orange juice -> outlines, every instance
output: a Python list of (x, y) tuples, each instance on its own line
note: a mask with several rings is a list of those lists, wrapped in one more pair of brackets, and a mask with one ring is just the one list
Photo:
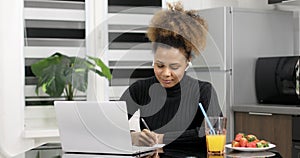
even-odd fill
[(207, 155), (208, 157), (206, 158), (224, 158), (224, 155)]
[(221, 134), (219, 135), (206, 135), (207, 151), (212, 154), (215, 153), (217, 154), (218, 153), (222, 154), (224, 152), (224, 148), (226, 140), (226, 138), (225, 134)]

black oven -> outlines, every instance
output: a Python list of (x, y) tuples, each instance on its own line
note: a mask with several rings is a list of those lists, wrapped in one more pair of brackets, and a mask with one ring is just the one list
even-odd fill
[(258, 58), (256, 62), (255, 75), (256, 96), (257, 96), (258, 103), (269, 104), (267, 103), (274, 104), (281, 104), (300, 105), (300, 87), (299, 89), (300, 80), (299, 76), (300, 76), (299, 68), (300, 62), (300, 56), (287, 56), (285, 57), (266, 57)]

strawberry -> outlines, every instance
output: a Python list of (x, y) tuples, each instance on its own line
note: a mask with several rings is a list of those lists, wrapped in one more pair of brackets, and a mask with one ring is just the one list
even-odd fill
[(246, 146), (248, 142), (249, 141), (245, 138), (241, 138), (239, 142), (241, 147), (246, 147)]
[(232, 147), (240, 147), (240, 143), (234, 140), (232, 142)]
[(255, 142), (251, 141), (253, 142), (248, 142), (246, 146), (247, 147), (252, 148), (256, 148), (257, 146), (256, 147), (256, 142)]
[(261, 141), (258, 139), (256, 139), (252, 142), (256, 142), (256, 143)]
[(240, 133), (236, 134), (236, 135), (234, 140), (239, 142), (241, 138), (245, 137), (244, 136), (244, 133)]

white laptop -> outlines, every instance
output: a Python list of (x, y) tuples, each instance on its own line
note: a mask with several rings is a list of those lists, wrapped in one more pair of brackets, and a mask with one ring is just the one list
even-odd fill
[(65, 153), (85, 153), (92, 154), (125, 155), (137, 155), (152, 151), (165, 145), (159, 144), (152, 147), (138, 147), (132, 145), (127, 112), (126, 103), (122, 101), (106, 101), (102, 102), (80, 101), (55, 101), (54, 103), (62, 148)]

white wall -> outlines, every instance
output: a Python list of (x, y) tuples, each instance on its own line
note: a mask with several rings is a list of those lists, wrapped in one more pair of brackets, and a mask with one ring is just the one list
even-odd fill
[[(230, 6), (242, 8), (249, 8), (260, 9), (275, 10), (273, 9), (279, 10), (283, 10), (294, 11), (295, 27), (294, 45), (295, 55), (300, 55), (300, 25), (300, 0), (295, 0), (293, 1), (291, 0), (284, 3), (270, 4), (268, 4), (268, 0), (180, 0), (183, 2), (185, 9), (202, 9), (218, 7), (226, 6)], [(174, 2), (179, 0), (167, 0), (167, 2)]]
[(268, 0), (164, 0), (167, 2), (171, 2), (182, 1), (184, 5), (185, 9), (202, 9), (218, 7), (226, 6), (230, 6), (242, 8), (246, 8), (265, 9), (279, 9), (288, 10), (299, 11), (300, 9), (300, 0), (291, 0), (284, 3), (270, 4), (268, 4)]
[(228, 6), (238, 7), (245, 8), (252, 8), (273, 9), (274, 7), (274, 5), (269, 5), (267, 4), (267, 0), (182, 0), (183, 3), (185, 8), (188, 9), (201, 9), (217, 7)]
[(295, 55), (300, 55), (300, 0), (296, 0), (291, 2), (282, 4), (277, 6), (277, 8), (281, 10), (285, 10), (294, 11), (295, 27), (295, 31), (294, 29), (295, 34), (294, 41), (295, 41), (294, 45)]
[(23, 48), (24, 43), (23, 24), (23, 1), (15, 0), (11, 0), (7, 1), (0, 1), (0, 19), (1, 23), (0, 28), (0, 48), (1, 52), (0, 63), (0, 75), (1, 73), (0, 82), (0, 151), (0, 157), (7, 157), (12, 156), (20, 152), (27, 150), (32, 146), (33, 142), (29, 140), (24, 140), (22, 137), (22, 132), (24, 128), (24, 106), (25, 102), (24, 95), (24, 81), (25, 83)]

